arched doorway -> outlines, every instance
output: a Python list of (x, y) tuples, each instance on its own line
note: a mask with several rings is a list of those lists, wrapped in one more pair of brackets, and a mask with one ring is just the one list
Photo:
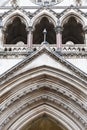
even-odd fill
[(36, 44), (41, 44), (43, 41), (44, 40), (43, 35), (43, 30), (46, 29), (47, 31), (47, 39), (46, 39), (49, 44), (55, 44), (56, 42), (56, 33), (54, 27), (54, 25), (50, 22), (49, 21), (46, 17), (43, 17), (40, 22), (41, 23), (36, 24), (35, 29), (33, 33), (33, 43)]
[(27, 33), (25, 24), (20, 21), (22, 20), (18, 17), (15, 17), (12, 23), (8, 25), (5, 33), (5, 44), (15, 44), (20, 41), (25, 42), (23, 43), (27, 44)]
[(73, 16), (69, 18), (67, 22), (67, 24), (66, 22), (63, 26), (62, 40), (63, 42), (61, 43), (66, 44), (66, 42), (71, 41), (75, 44), (84, 44), (84, 33), (83, 28), (81, 24), (82, 23), (77, 22), (77, 19), (76, 21), (75, 16), (74, 18)]
[(28, 124), (21, 129), (22, 130), (64, 130), (66, 129), (62, 127), (64, 126), (62, 126), (56, 121), (52, 119), (46, 115), (43, 115), (43, 116), (35, 120), (34, 120), (29, 124)]

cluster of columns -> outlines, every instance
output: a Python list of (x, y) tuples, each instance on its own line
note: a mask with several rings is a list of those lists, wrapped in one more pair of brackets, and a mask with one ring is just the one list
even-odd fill
[[(62, 46), (62, 28), (60, 24), (57, 24), (57, 25), (55, 29), (56, 33), (56, 46), (58, 50), (61, 50)], [(33, 44), (33, 27), (31, 26), (30, 25), (27, 29), (27, 47), (31, 49)], [(3, 28), (2, 21), (0, 18), (0, 48), (2, 48), (4, 43), (4, 33)], [(85, 32), (85, 43), (87, 47), (87, 29)], [(43, 36), (44, 38), (44, 33)]]
[[(62, 46), (62, 27), (60, 26), (56, 26), (55, 30), (56, 32), (56, 45), (58, 50), (60, 50)], [(27, 30), (28, 34), (27, 32), (27, 44), (28, 48), (32, 49), (30, 48), (32, 48), (33, 40), (33, 27), (31, 26), (29, 26)], [(43, 36), (44, 38), (44, 33)]]

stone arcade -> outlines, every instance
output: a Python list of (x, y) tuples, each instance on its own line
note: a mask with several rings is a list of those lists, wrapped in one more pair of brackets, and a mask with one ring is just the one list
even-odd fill
[(0, 7), (0, 130), (87, 130), (87, 4), (85, 0), (81, 1), (77, 4), (74, 0), (1, 0)]

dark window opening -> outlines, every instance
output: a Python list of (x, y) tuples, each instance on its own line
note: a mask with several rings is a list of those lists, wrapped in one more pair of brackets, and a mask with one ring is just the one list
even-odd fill
[(67, 23), (64, 24), (63, 27), (62, 39), (63, 43), (64, 44), (69, 41), (71, 41), (75, 44), (84, 44), (84, 32), (81, 24), (77, 22), (75, 18), (74, 17), (70, 17)]
[(8, 25), (7, 28), (5, 38), (6, 39), (5, 44), (15, 44), (20, 41), (25, 42), (23, 43), (27, 44), (27, 33), (25, 24), (21, 22), (20, 18), (18, 17), (17, 17), (13, 20), (12, 24)]
[(44, 40), (43, 30), (46, 29), (47, 30), (47, 34), (46, 41), (50, 44), (55, 44), (56, 42), (56, 33), (54, 27), (55, 26), (51, 23), (49, 21), (46, 17), (43, 17), (40, 22), (41, 23), (38, 23), (35, 27), (35, 29), (33, 33), (33, 43), (36, 44), (41, 44)]

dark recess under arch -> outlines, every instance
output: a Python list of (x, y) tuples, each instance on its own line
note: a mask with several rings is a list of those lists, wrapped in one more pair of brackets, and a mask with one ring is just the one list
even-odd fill
[(40, 22), (41, 23), (36, 24), (35, 29), (33, 33), (33, 43), (36, 44), (41, 44), (43, 41), (44, 40), (43, 31), (45, 28), (47, 31), (47, 39), (46, 39), (49, 44), (55, 44), (56, 42), (56, 31), (55, 33), (54, 25), (50, 22), (49, 21), (46, 17), (43, 17)]
[(17, 18), (14, 18), (13, 22), (7, 26), (7, 28), (5, 34), (5, 44), (15, 44), (20, 41), (25, 42), (23, 43), (27, 44), (27, 33), (25, 24), (21, 22), (20, 18), (19, 17), (15, 17)]
[(62, 127), (64, 126), (62, 126), (57, 122), (49, 117), (45, 115), (44, 116), (37, 119), (38, 120), (34, 120), (29, 124), (25, 125), (22, 129), (23, 130), (66, 130), (66, 129)]
[(74, 17), (70, 17), (68, 21), (68, 22), (63, 25), (62, 39), (63, 44), (64, 44), (69, 41), (71, 41), (75, 44), (84, 44), (84, 33), (82, 25), (78, 22), (76, 20)]

